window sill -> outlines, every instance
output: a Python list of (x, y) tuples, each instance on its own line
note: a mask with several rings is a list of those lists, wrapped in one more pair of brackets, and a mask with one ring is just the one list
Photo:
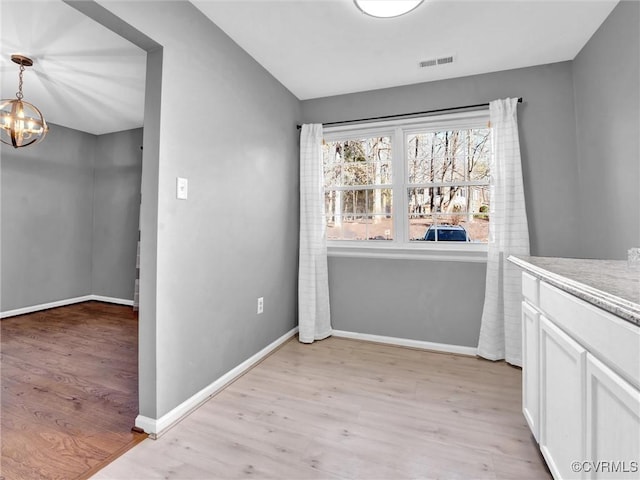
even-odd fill
[(487, 263), (487, 244), (466, 244), (462, 245), (451, 243), (437, 245), (433, 244), (426, 246), (422, 243), (415, 245), (381, 244), (377, 242), (373, 245), (368, 242), (355, 242), (346, 244), (328, 241), (327, 253), (329, 257), (373, 258), (384, 259), (424, 260), (439, 261), (453, 261), (479, 263)]

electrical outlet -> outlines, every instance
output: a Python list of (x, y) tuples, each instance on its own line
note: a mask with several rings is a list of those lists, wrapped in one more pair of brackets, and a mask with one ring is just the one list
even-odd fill
[(259, 297), (257, 300), (257, 314), (262, 314), (264, 309), (264, 301), (263, 297)]

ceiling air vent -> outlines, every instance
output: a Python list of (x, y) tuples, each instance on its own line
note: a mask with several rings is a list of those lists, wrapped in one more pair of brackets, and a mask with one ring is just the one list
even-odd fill
[(422, 68), (435, 66), (449, 64), (454, 62), (454, 55), (445, 56), (422, 61), (419, 63), (419, 67)]
[(437, 59), (430, 59), (432, 60), (421, 61), (419, 64), (420, 68), (430, 67), (433, 66), (437, 65)]

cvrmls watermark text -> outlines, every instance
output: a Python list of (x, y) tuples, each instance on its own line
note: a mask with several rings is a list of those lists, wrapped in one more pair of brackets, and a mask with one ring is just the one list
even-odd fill
[(582, 472), (591, 473), (589, 472), (600, 473), (636, 473), (640, 471), (640, 461), (575, 461), (571, 463), (571, 470), (576, 473)]

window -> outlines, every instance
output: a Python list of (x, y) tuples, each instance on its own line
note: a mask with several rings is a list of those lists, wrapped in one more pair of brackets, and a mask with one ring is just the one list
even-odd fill
[(408, 173), (407, 192), (407, 211), (409, 219), (409, 241), (466, 241), (486, 243), (488, 238), (490, 140), (490, 129), (486, 127), (476, 128), (433, 130), (421, 130), (405, 134), (405, 142)]
[(406, 248), (428, 248), (438, 243), (459, 248), (485, 244), (488, 238), (491, 131), (488, 125), (488, 111), (400, 121), (373, 125), (366, 128), (342, 127), (325, 129), (323, 152), (325, 206), (327, 237), (331, 245), (390, 246)]
[(391, 135), (380, 135), (379, 136), (353, 137), (349, 139), (326, 142), (323, 148), (325, 191), (325, 206), (328, 240), (393, 240), (392, 209), (392, 176)]

